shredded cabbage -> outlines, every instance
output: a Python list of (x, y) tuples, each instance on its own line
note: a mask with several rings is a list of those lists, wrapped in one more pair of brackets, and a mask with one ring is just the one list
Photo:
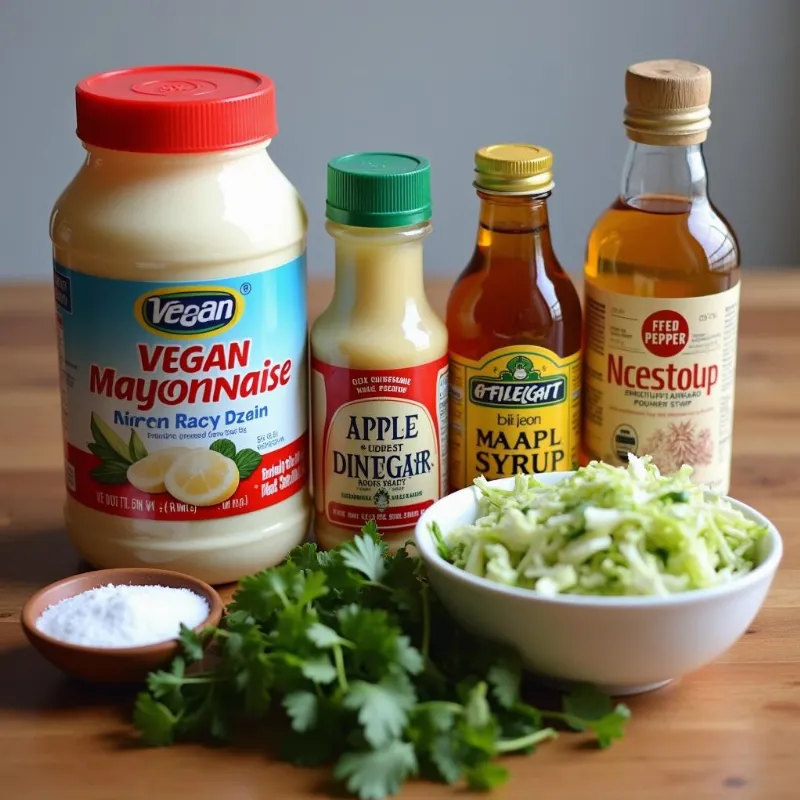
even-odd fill
[(499, 583), (527, 588), (543, 595), (572, 594), (595, 595), (666, 595), (723, 584), (750, 571), (759, 561), (759, 544), (767, 528), (747, 518), (724, 499), (691, 482), (692, 467), (684, 466), (673, 476), (662, 476), (649, 457), (630, 456), (628, 467), (616, 467), (595, 461), (552, 486), (542, 484), (532, 475), (518, 475), (511, 491), (493, 487), (482, 477), (475, 480), (478, 497), (478, 517), (474, 523), (458, 526), (444, 537), (435, 522), (431, 528), (440, 554), (457, 567)]

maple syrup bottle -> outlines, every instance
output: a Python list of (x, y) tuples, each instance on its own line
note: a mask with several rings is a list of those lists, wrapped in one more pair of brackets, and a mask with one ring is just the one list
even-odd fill
[(589, 237), (585, 270), (585, 386), (583, 444), (586, 458), (624, 465), (629, 454), (650, 455), (664, 474), (674, 472), (686, 462), (694, 467), (694, 480), (724, 494), (729, 486), (739, 292), (739, 248), (734, 232), (709, 200), (703, 146), (710, 124), (711, 74), (706, 67), (676, 59), (633, 64), (626, 73), (625, 129), (630, 142), (619, 199), (599, 218)]
[(547, 202), (553, 188), (553, 154), (545, 148), (523, 144), (499, 144), (480, 149), (475, 156), (475, 186), (481, 202), (477, 242), (473, 257), (454, 285), (448, 301), (446, 317), (450, 356), (449, 477), (451, 490), (461, 489), (483, 474), (489, 480), (518, 474), (570, 470), (578, 467), (580, 426), (581, 344), (581, 306), (574, 284), (558, 262), (551, 240)]

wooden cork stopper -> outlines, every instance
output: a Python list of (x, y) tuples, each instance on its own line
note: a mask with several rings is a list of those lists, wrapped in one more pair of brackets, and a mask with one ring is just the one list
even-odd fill
[(625, 112), (625, 124), (628, 136), (634, 140), (648, 144), (662, 144), (685, 145), (699, 143), (705, 140), (710, 123), (709, 105), (711, 92), (711, 71), (704, 66), (690, 62), (673, 59), (664, 59), (638, 63), (629, 67), (626, 73), (625, 86), (627, 105)]

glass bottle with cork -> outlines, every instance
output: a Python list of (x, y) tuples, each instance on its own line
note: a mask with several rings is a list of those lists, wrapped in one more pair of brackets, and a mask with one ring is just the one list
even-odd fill
[(455, 283), (446, 307), (450, 357), (450, 489), (467, 487), (479, 475), (492, 479), (526, 473), (576, 469), (579, 453), (581, 370), (581, 309), (578, 293), (554, 253), (549, 226), (547, 202), (553, 188), (553, 153), (542, 147), (525, 144), (502, 144), (483, 147), (475, 155), (475, 185), (480, 200), (479, 225), (474, 255)]
[(597, 222), (589, 237), (585, 269), (586, 321), (584, 440), (585, 457), (624, 465), (628, 454), (650, 455), (664, 473), (674, 472), (685, 462), (693, 466), (695, 479), (725, 494), (729, 486), (734, 385), (739, 297), (739, 247), (734, 232), (709, 199), (703, 147), (710, 124), (711, 73), (705, 66), (678, 60), (661, 60), (636, 64), (627, 69), (624, 125), (630, 142), (619, 197)]
[(423, 284), (423, 241), (431, 230), (430, 171), (428, 160), (411, 155), (388, 153), (363, 153), (337, 157), (328, 164), (327, 229), (335, 240), (335, 286), (333, 299), (311, 330), (311, 369), (315, 518), (315, 534), (319, 545), (328, 549), (355, 535), (372, 518), (392, 549), (409, 539), (421, 512), (446, 492), (447, 330), (427, 301)]

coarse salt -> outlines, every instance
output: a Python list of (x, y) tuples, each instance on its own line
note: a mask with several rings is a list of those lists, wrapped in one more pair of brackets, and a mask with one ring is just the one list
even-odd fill
[(177, 638), (181, 624), (193, 628), (202, 623), (209, 614), (209, 605), (205, 598), (188, 589), (150, 585), (114, 585), (110, 584), (83, 592), (47, 608), (35, 622), (39, 631), (63, 642), (98, 648), (122, 648), (149, 645)]

